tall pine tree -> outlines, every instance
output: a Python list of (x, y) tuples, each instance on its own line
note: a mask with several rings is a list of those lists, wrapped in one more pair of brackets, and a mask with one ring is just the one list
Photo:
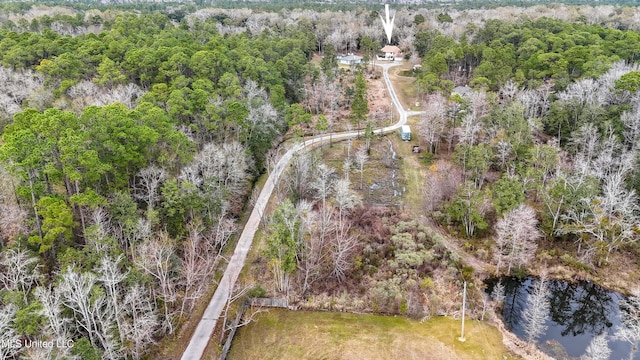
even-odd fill
[(352, 108), (351, 117), (352, 121), (356, 123), (358, 129), (360, 129), (360, 122), (366, 120), (367, 115), (369, 111), (368, 105), (367, 94), (366, 82), (362, 70), (356, 74), (355, 82), (354, 99), (352, 104)]

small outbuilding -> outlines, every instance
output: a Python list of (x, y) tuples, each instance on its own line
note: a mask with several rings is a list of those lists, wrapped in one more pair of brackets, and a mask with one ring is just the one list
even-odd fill
[(409, 125), (402, 125), (400, 129), (400, 131), (401, 139), (404, 141), (410, 141), (411, 139), (411, 130)]
[(352, 66), (355, 65), (360, 64), (363, 58), (363, 57), (353, 54), (349, 54), (347, 55), (342, 55), (337, 57), (338, 60), (340, 64)]

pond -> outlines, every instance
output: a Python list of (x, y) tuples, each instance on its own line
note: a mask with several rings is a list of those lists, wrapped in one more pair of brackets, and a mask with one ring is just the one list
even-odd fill
[[(622, 323), (623, 312), (620, 306), (620, 302), (625, 297), (619, 293), (605, 289), (591, 282), (570, 282), (558, 280), (547, 280), (547, 285), (550, 293), (549, 298), (550, 302), (549, 313), (546, 320), (546, 330), (538, 339), (538, 347), (551, 356), (558, 359), (577, 359), (583, 355), (592, 339), (602, 333), (606, 332), (609, 347), (612, 351), (610, 359), (630, 359), (632, 348), (629, 342), (614, 339), (614, 335)], [(523, 311), (527, 305), (527, 295), (533, 291), (533, 287), (538, 280), (532, 277), (522, 279), (507, 277), (502, 277), (505, 298), (502, 313), (504, 323), (514, 333), (522, 339), (526, 339), (523, 316)], [(487, 291), (491, 293), (500, 279), (489, 279)], [(631, 359), (640, 360), (640, 352), (636, 351)]]

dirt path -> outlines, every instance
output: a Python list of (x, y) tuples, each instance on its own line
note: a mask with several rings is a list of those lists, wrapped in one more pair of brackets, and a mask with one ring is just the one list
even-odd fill
[(494, 271), (494, 266), (477, 258), (470, 254), (460, 247), (458, 240), (452, 237), (437, 226), (433, 224), (423, 215), (420, 219), (421, 223), (426, 226), (431, 233), (429, 234), (450, 252), (458, 256), (465, 264), (474, 268), (474, 273), (481, 277), (485, 278)]
[[(427, 235), (460, 259), (463, 264), (474, 268), (474, 278), (479, 290), (483, 280), (495, 273), (495, 266), (472, 255), (462, 247), (460, 240), (447, 233), (424, 214), (422, 199), (423, 195), (421, 181), (426, 177), (426, 172), (416, 156), (408, 151), (409, 147), (398, 146), (398, 151), (403, 157), (404, 162), (403, 171), (407, 181), (407, 188), (408, 192), (405, 196), (407, 210), (413, 214), (422, 214), (416, 220), (426, 228)], [(490, 306), (487, 310), (487, 321), (497, 328), (502, 336), (502, 341), (506, 348), (523, 359), (540, 360), (548, 360), (552, 359), (534, 346), (519, 338), (507, 329), (503, 322)]]
[[(301, 143), (295, 144), (285, 153), (269, 176), (256, 202), (249, 218), (238, 240), (237, 245), (217, 288), (196, 328), (186, 349), (182, 356), (181, 360), (196, 360), (201, 359), (223, 309), (243, 267), (248, 253), (251, 247), (254, 236), (259, 226), (269, 199), (275, 187), (286, 166), (295, 153), (302, 151), (306, 151), (330, 140), (337, 141), (355, 137), (359, 134), (359, 130), (350, 132), (329, 134), (308, 139)], [(398, 122), (393, 125), (375, 130), (375, 133), (381, 134), (395, 131), (407, 121), (408, 116), (419, 114), (421, 112), (405, 111), (401, 104), (388, 76), (388, 69), (401, 63), (387, 63), (378, 65), (383, 68), (383, 77), (394, 105), (400, 115)]]

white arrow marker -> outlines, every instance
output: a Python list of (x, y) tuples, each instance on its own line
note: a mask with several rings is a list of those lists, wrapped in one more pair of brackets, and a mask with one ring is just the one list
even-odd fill
[(389, 16), (389, 5), (385, 3), (385, 8), (386, 20), (379, 14), (381, 21), (382, 21), (384, 30), (387, 36), (388, 44), (390, 44), (392, 35), (393, 25), (395, 18), (395, 12), (391, 20), (390, 20)]

